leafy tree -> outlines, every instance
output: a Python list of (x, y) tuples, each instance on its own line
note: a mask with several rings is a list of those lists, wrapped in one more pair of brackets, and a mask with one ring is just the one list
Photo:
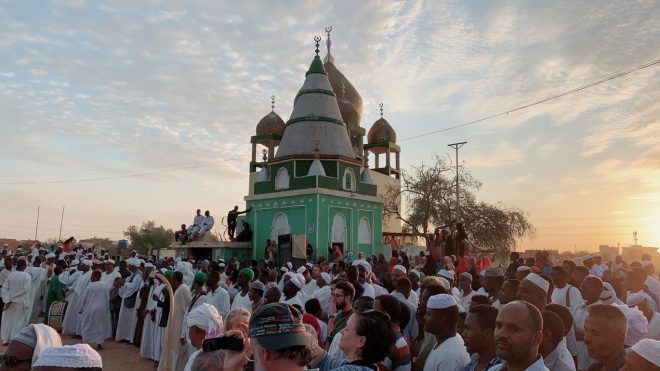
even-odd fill
[[(385, 199), (383, 215), (401, 220), (406, 228), (415, 235), (423, 237), (429, 247), (432, 241), (432, 234), (436, 227), (455, 226), (456, 220), (455, 214), (456, 202), (455, 176), (451, 166), (451, 161), (435, 155), (433, 165), (422, 164), (402, 173), (401, 187), (388, 187), (381, 196)], [(478, 252), (493, 253), (499, 258), (505, 257), (516, 245), (517, 238), (535, 236), (535, 229), (528, 219), (528, 213), (518, 208), (500, 203), (491, 204), (483, 201), (477, 201), (476, 194), (483, 184), (474, 178), (467, 170), (463, 169), (459, 173), (459, 200), (462, 222), (473, 245), (476, 245)], [(405, 211), (401, 209), (399, 199), (405, 206)]]
[(174, 231), (171, 229), (165, 229), (162, 225), (157, 227), (156, 226), (154, 221), (145, 221), (139, 228), (134, 225), (128, 227), (123, 233), (130, 241), (130, 248), (135, 250), (142, 254), (149, 254), (152, 249), (159, 249), (168, 247), (174, 239)]

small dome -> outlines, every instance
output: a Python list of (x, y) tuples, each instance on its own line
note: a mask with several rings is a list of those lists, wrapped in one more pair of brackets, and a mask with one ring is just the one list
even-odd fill
[(367, 136), (369, 144), (377, 143), (388, 142), (396, 143), (396, 133), (389, 123), (382, 117), (372, 124)]
[(285, 124), (282, 118), (273, 111), (269, 113), (262, 118), (257, 125), (256, 130), (256, 135), (264, 135), (273, 134), (281, 136), (283, 135), (285, 128)]

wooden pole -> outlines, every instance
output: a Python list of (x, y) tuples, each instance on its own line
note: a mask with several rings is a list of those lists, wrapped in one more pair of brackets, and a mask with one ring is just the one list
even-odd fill
[(40, 205), (38, 208), (36, 223), (35, 232), (35, 241), (37, 240), (38, 234), (39, 215), (40, 213)]
[(172, 325), (174, 320), (174, 291), (168, 279), (163, 275), (159, 273), (156, 273), (156, 278), (160, 280), (165, 284), (168, 289), (169, 296), (170, 302), (169, 315), (168, 319), (166, 349), (165, 364), (164, 371), (171, 371), (174, 369), (170, 366), (171, 358), (171, 351), (173, 344), (173, 340), (176, 341), (179, 339), (173, 339), (173, 329)]

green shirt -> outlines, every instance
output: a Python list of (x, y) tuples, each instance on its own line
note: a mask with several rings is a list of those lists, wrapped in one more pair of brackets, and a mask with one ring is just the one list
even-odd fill
[(350, 311), (346, 312), (342, 311), (337, 314), (334, 321), (334, 328), (332, 332), (328, 335), (328, 341), (331, 342), (335, 335), (341, 331), (346, 325), (348, 320), (353, 313), (355, 312), (352, 308)]
[[(62, 285), (59, 279), (59, 275), (54, 275), (51, 279), (48, 288), (47, 301), (46, 312), (46, 316), (48, 316), (51, 304), (54, 302), (64, 300), (64, 294)], [(45, 323), (48, 323), (47, 319)]]

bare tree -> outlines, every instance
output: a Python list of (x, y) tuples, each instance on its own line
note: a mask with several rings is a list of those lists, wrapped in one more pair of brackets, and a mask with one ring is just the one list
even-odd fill
[[(451, 161), (436, 155), (432, 166), (422, 164), (402, 173), (401, 187), (388, 187), (381, 196), (385, 201), (383, 207), (383, 216), (396, 218), (404, 223), (405, 227), (415, 235), (425, 239), (428, 248), (432, 242), (432, 233), (436, 227), (455, 226), (455, 203), (455, 178), (453, 174)], [(492, 204), (476, 200), (476, 194), (483, 184), (463, 168), (459, 173), (460, 196), (459, 201), (463, 223), (472, 243), (481, 252), (493, 253), (499, 257), (513, 249), (518, 238), (535, 235), (535, 230), (527, 218), (527, 213), (520, 209), (500, 203)], [(399, 204), (405, 205), (405, 211)]]

